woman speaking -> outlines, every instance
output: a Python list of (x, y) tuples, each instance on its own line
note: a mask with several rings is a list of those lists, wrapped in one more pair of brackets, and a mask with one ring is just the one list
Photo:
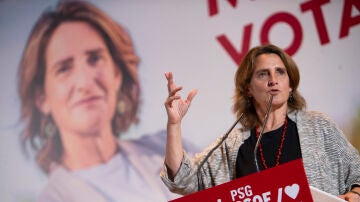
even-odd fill
[[(297, 65), (283, 50), (273, 45), (266, 45), (253, 48), (247, 54), (240, 65), (235, 76), (235, 89), (233, 109), (243, 128), (234, 129), (220, 146), (214, 150), (208, 159), (209, 151), (222, 140), (221, 138), (207, 149), (191, 158), (184, 152), (181, 142), (181, 122), (197, 92), (192, 89), (186, 99), (182, 99), (178, 93), (182, 88), (174, 83), (172, 72), (165, 74), (168, 84), (168, 97), (165, 102), (168, 117), (167, 128), (167, 140), (165, 162), (161, 175), (162, 179), (171, 191), (182, 194), (187, 194), (218, 185), (249, 174), (272, 167), (297, 159), (302, 159), (308, 180), (310, 185), (349, 201), (360, 201), (360, 160), (358, 151), (348, 142), (343, 133), (327, 116), (319, 112), (305, 111), (306, 103), (298, 91), (300, 77)], [(263, 135), (256, 153), (258, 160), (254, 161), (254, 148), (260, 135)]]

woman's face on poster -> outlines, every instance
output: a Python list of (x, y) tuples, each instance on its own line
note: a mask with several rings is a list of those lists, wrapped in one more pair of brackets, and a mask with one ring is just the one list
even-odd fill
[(94, 134), (99, 132), (106, 127), (111, 127), (111, 121), (115, 112), (117, 96), (122, 80), (122, 76), (116, 66), (102, 37), (95, 29), (85, 22), (64, 22), (55, 30), (50, 39), (45, 53), (46, 71), (44, 86), (44, 92), (39, 102), (40, 109), (45, 114), (51, 114), (57, 126), (61, 133)]

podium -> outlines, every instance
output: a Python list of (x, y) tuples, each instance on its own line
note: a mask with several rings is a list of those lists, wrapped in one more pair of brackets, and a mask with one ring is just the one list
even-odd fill
[[(323, 201), (324, 197), (328, 197), (334, 201), (336, 201), (337, 197), (318, 190), (315, 188), (310, 189), (301, 158), (269, 169), (240, 178), (231, 181), (223, 184), (200, 191), (171, 201), (172, 202), (192, 202), (196, 201), (207, 202), (269, 202), (267, 201), (276, 202), (318, 202)], [(312, 193), (317, 195), (313, 198)], [(344, 201), (339, 198), (338, 197), (338, 201)]]

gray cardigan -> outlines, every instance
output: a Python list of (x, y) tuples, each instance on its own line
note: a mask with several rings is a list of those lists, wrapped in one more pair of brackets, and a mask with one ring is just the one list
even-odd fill
[[(309, 184), (333, 195), (339, 195), (344, 193), (350, 189), (352, 185), (360, 185), (360, 159), (358, 151), (349, 143), (341, 130), (324, 114), (317, 112), (296, 111), (288, 114), (289, 118), (296, 123), (298, 131), (302, 155), (302, 158)], [(234, 129), (218, 149), (217, 148), (203, 166), (200, 173), (203, 189), (209, 188), (232, 180), (236, 178), (235, 167), (236, 160), (239, 147), (243, 144), (244, 140), (250, 137), (250, 130)], [(170, 191), (184, 195), (198, 191), (198, 179), (196, 173), (198, 166), (207, 154), (222, 138), (218, 138), (215, 142), (202, 152), (191, 158), (184, 151), (184, 156), (179, 170), (172, 181), (169, 178), (165, 164), (160, 174), (161, 178)]]

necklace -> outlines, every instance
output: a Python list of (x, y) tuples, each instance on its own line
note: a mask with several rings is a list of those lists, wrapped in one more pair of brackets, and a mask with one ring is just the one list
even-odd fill
[[(281, 140), (276, 159), (276, 163), (275, 166), (278, 166), (280, 162), (280, 159), (282, 152), (283, 145), (286, 133), (287, 125), (288, 121), (287, 118), (285, 118), (283, 131), (282, 132)], [(269, 168), (268, 167), (265, 160), (263, 153), (263, 150), (260, 142), (259, 147), (260, 155), (262, 163), (265, 169)], [(257, 138), (259, 138), (260, 134), (259, 135), (258, 127), (256, 127), (255, 130)]]

